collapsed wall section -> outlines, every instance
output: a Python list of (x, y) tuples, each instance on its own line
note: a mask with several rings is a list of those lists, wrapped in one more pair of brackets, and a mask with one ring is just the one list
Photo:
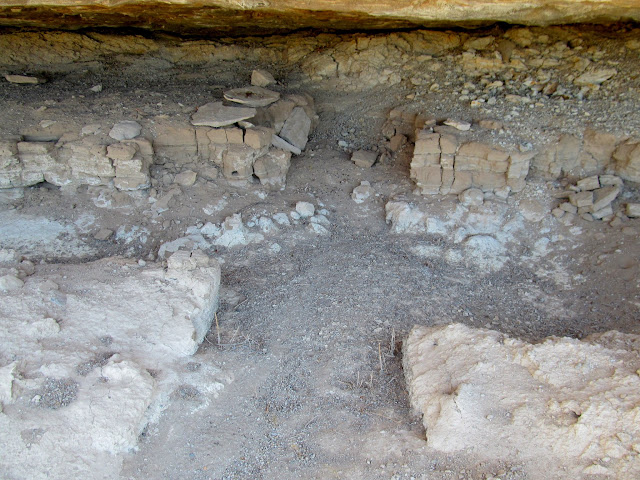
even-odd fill
[[(280, 93), (272, 92), (268, 101), (257, 101), (263, 105), (247, 106), (230, 106), (219, 101), (200, 106), (190, 120), (162, 115), (141, 123), (130, 120), (121, 121), (112, 126), (100, 124), (85, 125), (80, 131), (62, 131), (52, 139), (29, 135), (6, 136), (0, 140), (0, 188), (18, 188), (31, 186), (45, 181), (60, 187), (73, 188), (83, 185), (109, 185), (121, 191), (145, 190), (151, 186), (150, 166), (170, 162), (178, 166), (193, 163), (220, 169), (224, 178), (233, 185), (245, 186), (255, 173), (265, 187), (276, 189), (284, 188), (292, 154), (299, 155), (306, 146), (308, 138), (318, 121), (312, 96), (305, 94), (291, 94), (280, 98)], [(248, 87), (249, 100), (243, 98), (239, 103), (255, 105), (257, 94), (267, 95), (268, 90), (260, 87)]]

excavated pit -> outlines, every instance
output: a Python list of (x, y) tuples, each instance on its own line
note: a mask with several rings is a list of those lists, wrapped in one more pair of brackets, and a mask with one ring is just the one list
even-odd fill
[[(424, 30), (216, 37), (110, 30), (6, 30), (0, 37), (0, 251), (0, 443), (9, 455), (0, 456), (2, 478), (337, 478), (531, 479), (546, 478), (636, 478), (640, 471), (640, 433), (635, 425), (640, 301), (640, 29), (633, 24), (536, 27), (494, 26), (473, 30)], [(537, 441), (526, 436), (534, 420)]]

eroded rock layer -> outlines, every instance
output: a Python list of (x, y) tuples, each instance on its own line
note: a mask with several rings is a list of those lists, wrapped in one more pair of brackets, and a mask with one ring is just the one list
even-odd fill
[(96, 0), (73, 1), (69, 0), (32, 1), (3, 0), (0, 4), (0, 25), (52, 28), (132, 27), (179, 32), (194, 32), (215, 31), (242, 34), (261, 32), (285, 32), (303, 28), (340, 29), (379, 29), (402, 28), (421, 25), (436, 27), (459, 25), (473, 26), (498, 22), (533, 25), (545, 25), (582, 22), (605, 23), (640, 19), (640, 6), (633, 0), (616, 0), (604, 3), (585, 0), (538, 0), (530, 3), (517, 0), (485, 0), (436, 2), (432, 0), (413, 2), (406, 0), (381, 2), (369, 0), (359, 2), (323, 0), (303, 4), (292, 0), (248, 1), (228, 0), (170, 1), (158, 2)]

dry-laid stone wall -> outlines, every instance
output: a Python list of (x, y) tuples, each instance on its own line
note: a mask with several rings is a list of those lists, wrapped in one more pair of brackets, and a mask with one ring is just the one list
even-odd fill
[(102, 135), (91, 135), (67, 141), (63, 136), (58, 142), (46, 141), (25, 141), (21, 138), (5, 139), (0, 142), (0, 188), (26, 187), (46, 181), (60, 187), (87, 185), (104, 185), (111, 184), (119, 190), (136, 190), (150, 187), (149, 167), (153, 160), (154, 151), (151, 142), (144, 138), (131, 138), (111, 143)]
[[(195, 163), (221, 169), (223, 177), (236, 186), (245, 186), (255, 173), (263, 185), (277, 190), (284, 187), (292, 153), (298, 156), (305, 148), (309, 137), (318, 120), (313, 99), (309, 94), (291, 94), (281, 97), (279, 93), (257, 86), (225, 92), (225, 101), (211, 102), (198, 108), (190, 120), (160, 115), (142, 125), (136, 121), (126, 120), (109, 127), (98, 124), (84, 126), (80, 132), (65, 132), (45, 141), (35, 141), (28, 136), (19, 135), (0, 139), (0, 188), (15, 188), (26, 187), (46, 181), (59, 187), (76, 187), (82, 185), (110, 185), (121, 191), (143, 190), (151, 187), (150, 166), (170, 162), (178, 166)], [(194, 183), (185, 178), (182, 183)]]
[(525, 186), (532, 153), (508, 152), (481, 142), (472, 141), (466, 142), (456, 135), (449, 133), (440, 133), (428, 130), (421, 130), (416, 133), (416, 139), (410, 175), (424, 194), (458, 194), (470, 188), (474, 188), (493, 192), (501, 190), (520, 192)]

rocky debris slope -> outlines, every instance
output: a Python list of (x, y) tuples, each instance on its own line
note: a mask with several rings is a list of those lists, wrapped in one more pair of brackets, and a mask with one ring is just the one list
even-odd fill
[[(78, 265), (44, 265), (36, 267), (13, 251), (0, 250), (0, 341), (3, 346), (0, 356), (0, 442), (4, 453), (0, 459), (0, 470), (9, 477), (32, 478), (66, 478), (79, 474), (88, 477), (113, 478), (118, 475), (123, 453), (135, 448), (139, 435), (149, 420), (163, 408), (172, 392), (182, 381), (179, 372), (209, 330), (217, 307), (220, 282), (220, 265), (201, 252), (179, 252), (169, 257), (167, 270), (158, 265), (116, 258)], [(224, 383), (212, 379), (211, 388), (224, 388)]]
[(446, 453), (470, 451), (485, 459), (508, 458), (528, 464), (528, 478), (584, 478), (591, 475), (602, 475), (608, 478), (637, 478), (640, 474), (639, 442), (640, 430), (637, 419), (640, 414), (640, 381), (638, 377), (640, 337), (613, 331), (592, 335), (582, 340), (551, 337), (536, 345), (505, 336), (496, 331), (470, 328), (459, 324), (437, 327), (414, 327), (404, 345), (403, 363), (411, 404), (422, 415), (428, 445)]

